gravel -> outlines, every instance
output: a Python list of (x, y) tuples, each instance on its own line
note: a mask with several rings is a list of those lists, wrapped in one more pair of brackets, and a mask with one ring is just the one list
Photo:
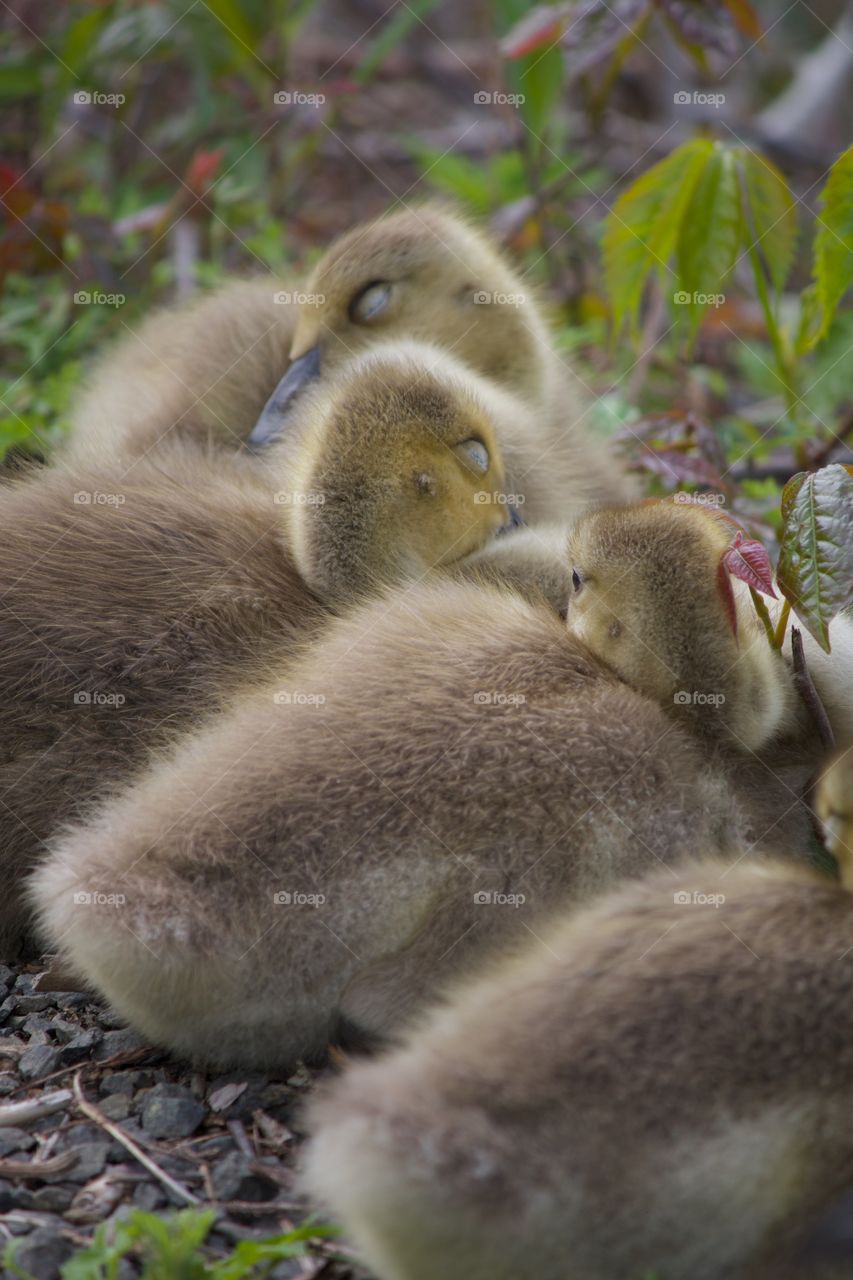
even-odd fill
[[(62, 1266), (76, 1247), (86, 1244), (98, 1225), (135, 1209), (164, 1214), (185, 1205), (103, 1126), (114, 1126), (136, 1143), (157, 1167), (217, 1214), (205, 1251), (211, 1259), (227, 1255), (238, 1241), (282, 1234), (299, 1225), (312, 1211), (299, 1197), (295, 1170), (300, 1142), (298, 1112), (317, 1074), (302, 1066), (279, 1077), (250, 1072), (208, 1074), (159, 1052), (88, 994), (40, 992), (36, 985), (48, 963), (0, 967), (0, 1107), (69, 1089), (78, 1073), (85, 1100), (97, 1107), (104, 1124), (82, 1113), (74, 1100), (56, 1099), (62, 1109), (29, 1122), (22, 1120), (0, 1129), (0, 1255), (10, 1237), (20, 1241), (15, 1263), (38, 1280), (59, 1280)], [(276, 1264), (273, 1280), (364, 1280), (364, 1273), (332, 1259), (339, 1246), (319, 1240), (311, 1258)], [(120, 1280), (132, 1280), (140, 1274), (136, 1260), (125, 1259), (119, 1271)], [(22, 1178), (20, 1165), (33, 1164), (33, 1172)]]

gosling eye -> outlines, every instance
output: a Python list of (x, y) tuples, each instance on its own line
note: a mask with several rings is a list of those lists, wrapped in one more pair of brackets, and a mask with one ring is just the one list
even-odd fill
[(573, 590), (576, 594), (580, 591), (583, 585), (583, 578), (577, 569), (572, 569), (572, 582)]
[(363, 288), (351, 301), (348, 310), (349, 319), (355, 323), (368, 323), (375, 319), (386, 307), (391, 295), (391, 284), (381, 280), (372, 282)]
[(462, 460), (480, 474), (484, 474), (488, 471), (490, 464), (490, 457), (488, 449), (480, 439), (473, 437), (458, 444), (455, 449), (462, 455)]

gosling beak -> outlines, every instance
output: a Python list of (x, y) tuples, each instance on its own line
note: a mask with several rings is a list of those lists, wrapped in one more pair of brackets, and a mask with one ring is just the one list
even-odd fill
[(505, 535), (511, 532), (515, 529), (523, 526), (524, 522), (517, 508), (512, 505), (507, 505), (507, 521), (497, 532), (498, 536)]
[(248, 448), (254, 450), (261, 449), (283, 435), (286, 413), (303, 387), (319, 377), (321, 363), (319, 346), (315, 345), (292, 363), (268, 400), (247, 440)]

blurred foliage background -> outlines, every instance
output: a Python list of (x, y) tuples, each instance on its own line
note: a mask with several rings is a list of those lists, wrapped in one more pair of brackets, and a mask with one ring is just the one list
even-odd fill
[(48, 451), (65, 429), (68, 406), (92, 355), (154, 305), (166, 305), (233, 272), (301, 273), (336, 233), (386, 208), (440, 193), (492, 225), (548, 297), (563, 350), (572, 355), (595, 398), (596, 429), (616, 436), (654, 492), (690, 484), (717, 486), (756, 524), (773, 525), (781, 484), (793, 470), (848, 458), (853, 403), (847, 373), (853, 336), (853, 312), (842, 304), (822, 342), (807, 354), (793, 414), (786, 402), (748, 254), (740, 253), (725, 284), (725, 301), (704, 311), (693, 339), (659, 280), (644, 287), (638, 327), (617, 342), (599, 244), (616, 198), (675, 148), (700, 135), (764, 156), (779, 168), (792, 192), (796, 237), (778, 315), (794, 314), (809, 277), (817, 198), (832, 163), (848, 144), (853, 25), (843, 3), (676, 0), (589, 0), (533, 8), (523, 0), (455, 4), (419, 0), (69, 0), (58, 6), (17, 0), (0, 8), (0, 105), (2, 112), (0, 275), (0, 445)]

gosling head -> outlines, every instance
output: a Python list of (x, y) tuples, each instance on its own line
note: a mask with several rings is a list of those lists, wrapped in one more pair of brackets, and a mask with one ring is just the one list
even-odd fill
[[(436, 348), (417, 343), (390, 343), (350, 362), (299, 401), (287, 426), (294, 443), (285, 453), (289, 490), (278, 496), (287, 514), (291, 544), (301, 575), (324, 598), (341, 603), (383, 584), (419, 576), (478, 551), (494, 534), (515, 523), (503, 494), (504, 468), (496, 439), (502, 422), (524, 411), (518, 404)], [(266, 456), (273, 467), (275, 450)]]
[(784, 661), (771, 649), (743, 583), (731, 581), (721, 559), (734, 538), (734, 523), (704, 506), (660, 501), (597, 511), (580, 519), (568, 541), (573, 580), (568, 615), (569, 629), (632, 686), (656, 700), (676, 718), (688, 721), (694, 731), (755, 751), (789, 721), (794, 697)]
[(547, 396), (551, 366), (547, 334), (528, 285), (521, 280), (486, 237), (459, 217), (434, 204), (394, 213), (343, 235), (320, 260), (306, 287), (290, 353), (292, 364), (269, 401), (248, 441), (251, 447), (260, 447), (283, 432), (283, 412), (307, 383), (328, 372), (379, 339), (411, 338), (436, 342), (481, 373), (539, 405)]

